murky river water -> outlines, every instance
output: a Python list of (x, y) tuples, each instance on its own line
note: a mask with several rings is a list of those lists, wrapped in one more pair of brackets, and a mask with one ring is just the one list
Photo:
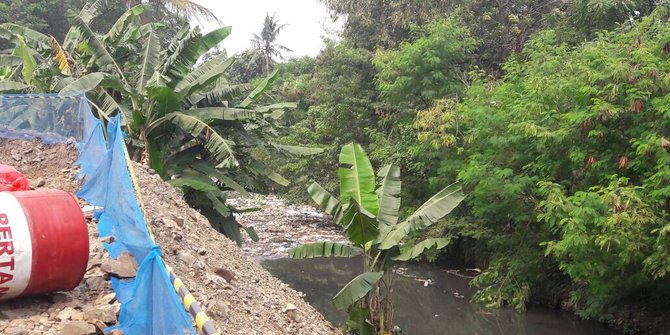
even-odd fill
[[(541, 308), (531, 308), (525, 313), (517, 313), (509, 309), (489, 310), (469, 302), (472, 292), (467, 283), (467, 279), (456, 276), (431, 265), (412, 264), (404, 271), (407, 276), (398, 276), (395, 283), (394, 307), (395, 311), (394, 323), (399, 325), (403, 330), (403, 334), (416, 335), (430, 334), (467, 335), (502, 334), (533, 335), (592, 335), (619, 334), (599, 324), (580, 320), (572, 315)], [(353, 278), (362, 267), (360, 259), (324, 258), (305, 260), (282, 259), (264, 260), (260, 263), (274, 275), (295, 289), (304, 292), (307, 300), (328, 319), (338, 326), (346, 321), (346, 314), (335, 309), (331, 302), (332, 296), (340, 290), (343, 285)], [(430, 279), (432, 285), (424, 286), (423, 282), (415, 279)]]

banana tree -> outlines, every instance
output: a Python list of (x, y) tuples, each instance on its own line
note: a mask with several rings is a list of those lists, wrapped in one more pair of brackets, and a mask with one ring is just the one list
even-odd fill
[[(198, 64), (198, 60), (227, 37), (231, 31), (231, 27), (222, 27), (204, 35), (197, 29), (191, 29), (186, 25), (167, 43), (162, 43), (160, 31), (165, 27), (156, 23), (142, 23), (139, 18), (144, 9), (143, 5), (138, 5), (125, 12), (105, 34), (99, 34), (90, 29), (89, 22), (100, 12), (95, 3), (86, 7), (72, 19), (73, 25), (62, 44), (54, 43), (53, 38), (16, 26), (7, 26), (6, 30), (14, 36), (27, 37), (35, 51), (53, 59), (52, 63), (60, 68), (59, 81), (51, 87), (63, 94), (85, 91), (102, 120), (120, 114), (129, 137), (128, 143), (134, 158), (145, 161), (165, 179), (185, 190), (188, 202), (206, 214), (215, 228), (240, 243), (240, 226), (232, 214), (237, 210), (225, 204), (226, 195), (223, 191), (234, 190), (244, 194), (269, 181), (287, 185), (287, 180), (267, 168), (249, 152), (255, 148), (262, 148), (278, 154), (294, 154), (282, 147), (273, 145), (268, 140), (275, 132), (272, 121), (286, 109), (295, 105), (286, 103), (258, 107), (254, 103), (277, 78), (276, 72), (256, 85), (229, 85), (225, 79), (225, 72), (236, 59), (221, 55)], [(246, 229), (252, 238), (257, 238), (252, 229)], [(15, 63), (16, 57), (8, 60)]]
[(326, 241), (305, 244), (289, 250), (289, 257), (295, 258), (330, 257), (352, 257), (362, 255), (364, 260), (363, 272), (346, 284), (333, 298), (334, 305), (339, 309), (348, 309), (349, 319), (346, 325), (350, 331), (363, 335), (389, 333), (391, 302), (389, 298), (395, 262), (411, 260), (420, 256), (427, 250), (444, 248), (450, 241), (446, 238), (430, 238), (410, 246), (405, 246), (402, 242), (409, 234), (420, 231), (430, 226), (451, 212), (464, 198), (460, 184), (453, 184), (446, 187), (427, 201), (412, 214), (403, 220), (399, 220), (401, 184), (399, 167), (395, 165), (388, 165), (380, 169), (376, 176), (366, 154), (358, 143), (349, 143), (342, 148), (339, 159), (340, 198), (336, 198), (317, 183), (312, 184), (307, 188), (310, 195), (323, 211), (332, 215), (336, 223), (342, 226), (351, 244), (344, 244)]

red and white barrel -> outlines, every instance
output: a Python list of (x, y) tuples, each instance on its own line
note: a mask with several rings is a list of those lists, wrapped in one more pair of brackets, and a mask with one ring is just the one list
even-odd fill
[(86, 270), (89, 248), (87, 226), (79, 205), (72, 195), (64, 191), (56, 190), (35, 190), (37, 191), (0, 192), (0, 300), (35, 294), (71, 290), (79, 284)]

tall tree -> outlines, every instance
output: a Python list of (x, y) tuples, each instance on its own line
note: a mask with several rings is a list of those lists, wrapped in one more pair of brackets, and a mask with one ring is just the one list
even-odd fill
[(421, 25), (438, 18), (442, 18), (453, 9), (456, 1), (434, 0), (363, 0), (319, 0), (327, 6), (334, 20), (344, 20), (342, 35), (346, 41), (356, 48), (361, 48), (373, 50), (379, 47), (384, 48), (396, 47), (402, 41), (408, 37), (412, 27), (417, 25)]
[(253, 47), (262, 51), (264, 56), (264, 66), (265, 74), (268, 75), (272, 66), (274, 61), (273, 57), (277, 57), (283, 60), (283, 52), (292, 52), (292, 50), (284, 46), (277, 44), (277, 38), (282, 29), (287, 25), (283, 24), (280, 25), (274, 14), (271, 17), (267, 12), (264, 20), (263, 27), (260, 36), (254, 33), (252, 41)]
[(655, 6), (656, 1), (644, 0), (511, 0), (505, 1), (491, 0), (319, 0), (327, 6), (334, 20), (344, 20), (343, 30), (342, 34), (344, 41), (352, 46), (369, 50), (397, 48), (403, 42), (411, 39), (412, 31), (432, 21), (457, 16), (481, 42), (477, 54), (479, 66), (500, 73), (500, 66), (509, 56), (522, 50), (532, 34), (546, 28), (556, 28), (561, 40), (577, 45), (587, 39), (593, 38), (598, 31), (615, 28), (620, 23), (628, 21), (631, 16), (643, 16), (649, 14)]

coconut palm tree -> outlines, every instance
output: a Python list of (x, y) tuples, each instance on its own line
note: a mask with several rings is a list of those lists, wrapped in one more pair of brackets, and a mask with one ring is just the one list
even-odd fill
[(273, 63), (273, 58), (277, 57), (283, 60), (284, 59), (283, 52), (292, 52), (292, 50), (275, 42), (281, 30), (287, 25), (284, 24), (280, 25), (274, 14), (271, 17), (267, 12), (266, 14), (260, 36), (254, 33), (251, 40), (253, 47), (263, 52), (264, 58), (264, 70), (266, 75), (270, 74), (270, 70)]

